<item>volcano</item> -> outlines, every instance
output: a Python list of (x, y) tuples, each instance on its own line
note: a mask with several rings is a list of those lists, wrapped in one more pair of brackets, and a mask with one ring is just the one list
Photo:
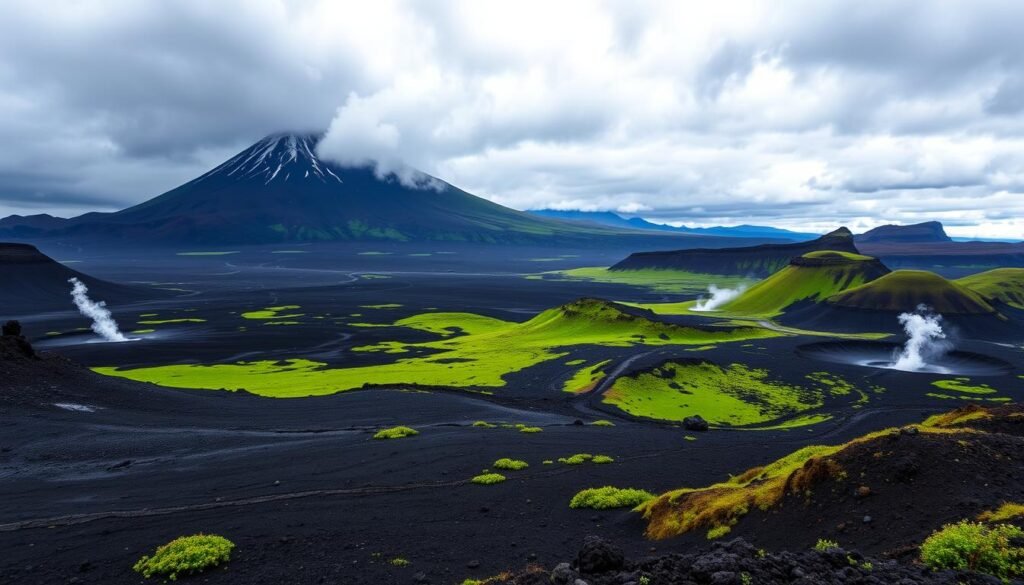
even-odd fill
[(10, 218), (0, 224), (0, 235), (23, 238), (51, 237), (125, 240), (174, 244), (266, 244), (289, 241), (346, 241), (524, 243), (589, 243), (610, 238), (622, 246), (651, 247), (650, 241), (684, 246), (693, 241), (708, 245), (735, 245), (736, 239), (648, 232), (603, 226), (591, 226), (538, 217), (495, 204), (428, 175), (407, 169), (397, 176), (382, 176), (371, 167), (344, 167), (321, 158), (317, 152), (319, 134), (271, 134), (200, 177), (139, 205), (114, 213), (92, 213), (55, 223), (49, 218)]

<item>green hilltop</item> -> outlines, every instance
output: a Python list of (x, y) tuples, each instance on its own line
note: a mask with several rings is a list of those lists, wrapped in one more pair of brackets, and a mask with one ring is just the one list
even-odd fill
[(979, 294), (991, 302), (996, 302), (1020, 309), (1024, 309), (1024, 268), (997, 268), (958, 279), (955, 283)]
[(828, 299), (829, 304), (839, 307), (879, 311), (901, 311), (912, 310), (919, 305), (923, 304), (942, 314), (992, 314), (997, 311), (979, 293), (953, 281), (948, 280), (937, 274), (928, 271), (914, 270), (897, 270), (870, 282), (835, 295)]

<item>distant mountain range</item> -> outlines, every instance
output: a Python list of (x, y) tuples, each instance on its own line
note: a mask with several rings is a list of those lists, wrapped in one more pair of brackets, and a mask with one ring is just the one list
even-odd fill
[(678, 227), (651, 222), (639, 217), (627, 218), (611, 211), (594, 212), (571, 210), (540, 209), (527, 212), (538, 216), (588, 224), (654, 231), (664, 231), (697, 235), (768, 239), (783, 241), (804, 241), (816, 238), (821, 234), (796, 232), (767, 226), (746, 225), (709, 227), (705, 228), (682, 226)]
[(841, 228), (810, 241), (784, 244), (766, 244), (734, 248), (712, 249), (692, 249), (657, 252), (637, 252), (611, 267), (612, 271), (654, 269), (659, 270), (670, 269), (690, 272), (757, 277), (764, 278), (789, 265), (792, 259), (812, 252), (829, 251), (857, 253), (853, 235), (847, 228)]
[(349, 168), (322, 159), (317, 153), (318, 135), (287, 133), (268, 136), (200, 177), (138, 205), (113, 213), (89, 213), (68, 220), (45, 215), (11, 216), (0, 220), (0, 238), (33, 241), (46, 237), (93, 242), (131, 242), (135, 244), (241, 245), (299, 241), (447, 242), (576, 245), (580, 247), (611, 244), (624, 248), (687, 247), (697, 245), (716, 247), (736, 244), (737, 238), (715, 238), (555, 220), (513, 210), (475, 196), (426, 174), (410, 172), (417, 180), (411, 186), (393, 176), (381, 177), (371, 167)]

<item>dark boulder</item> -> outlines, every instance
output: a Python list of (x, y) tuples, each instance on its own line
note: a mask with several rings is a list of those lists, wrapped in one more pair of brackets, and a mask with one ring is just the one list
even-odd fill
[(582, 573), (599, 573), (618, 570), (622, 568), (624, 563), (624, 555), (622, 549), (596, 536), (590, 536), (585, 539), (583, 546), (577, 555), (576, 566)]
[(695, 416), (686, 417), (683, 421), (683, 425), (686, 430), (701, 432), (709, 431), (709, 423), (699, 415), (693, 415)]

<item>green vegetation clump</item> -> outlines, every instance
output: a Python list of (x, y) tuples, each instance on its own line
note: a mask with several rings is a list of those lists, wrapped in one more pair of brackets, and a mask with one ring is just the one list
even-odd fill
[(508, 458), (501, 458), (494, 462), (493, 466), (495, 469), (510, 470), (521, 470), (526, 468), (530, 465), (525, 461)]
[(652, 370), (618, 378), (612, 387), (601, 397), (603, 402), (617, 407), (631, 415), (660, 420), (681, 421), (687, 417), (698, 414), (714, 425), (745, 425), (762, 424), (792, 416), (823, 405), (822, 391), (816, 388), (807, 388), (771, 379), (769, 372), (763, 369), (756, 369), (737, 363), (722, 367), (710, 362), (668, 362)]
[(531, 434), (532, 433), (539, 433), (543, 431), (542, 427), (530, 426), (519, 426), (518, 428), (519, 432)]
[(473, 427), (482, 428), (496, 428), (496, 425), (485, 421), (475, 421), (472, 425)]
[(391, 428), (383, 429), (374, 434), (373, 439), (399, 439), (417, 435), (420, 433), (416, 430), (406, 426), (397, 426)]
[(489, 485), (499, 483), (504, 481), (507, 479), (504, 475), (497, 473), (485, 473), (480, 475), (474, 476), (471, 480), (472, 483), (483, 485)]
[(571, 508), (607, 509), (629, 507), (635, 507), (655, 497), (652, 493), (643, 490), (630, 488), (620, 488), (605, 486), (606, 487), (584, 489), (576, 494), (571, 500), (569, 504)]
[(597, 464), (605, 464), (612, 463), (615, 461), (612, 457), (605, 455), (595, 455), (591, 460), (592, 463)]
[(936, 570), (972, 570), (991, 575), (1006, 581), (1024, 575), (1024, 549), (1016, 545), (1015, 541), (1024, 537), (1024, 530), (1009, 524), (998, 524), (993, 526), (965, 521), (954, 524), (947, 525), (927, 538), (920, 547), (922, 563)]
[(197, 534), (178, 538), (156, 549), (152, 556), (143, 556), (132, 568), (147, 578), (157, 576), (175, 580), (181, 575), (189, 575), (201, 572), (228, 561), (235, 545), (230, 541), (220, 536), (214, 535)]
[(1015, 519), (1024, 517), (1024, 504), (1009, 502), (1004, 502), (997, 510), (982, 512), (978, 517), (978, 521), (989, 522), (997, 522)]
[(730, 525), (719, 525), (721, 526), (716, 526), (707, 531), (706, 536), (707, 540), (714, 540), (722, 537), (730, 533), (732, 529)]
[(944, 390), (968, 394), (983, 395), (996, 393), (996, 390), (987, 384), (980, 383), (972, 384), (970, 378), (962, 377), (957, 378), (933, 381), (931, 385)]
[(615, 425), (614, 423), (608, 420), (601, 419), (591, 423), (592, 426), (609, 427), (614, 427)]
[(289, 313), (287, 312), (302, 308), (298, 305), (282, 305), (280, 306), (267, 307), (261, 310), (243, 312), (240, 316), (243, 318), (253, 320), (271, 320), (276, 319), (283, 320), (292, 319), (303, 316), (303, 313)]
[(814, 546), (814, 550), (821, 552), (826, 552), (830, 550), (833, 550), (841, 548), (837, 542), (825, 539), (819, 539)]
[(404, 558), (400, 557), (397, 557), (390, 559), (389, 564), (396, 567), (406, 567), (412, 564), (411, 562)]
[(579, 465), (587, 462), (593, 459), (593, 455), (585, 453), (579, 453), (567, 457), (559, 458), (558, 462), (569, 465)]

